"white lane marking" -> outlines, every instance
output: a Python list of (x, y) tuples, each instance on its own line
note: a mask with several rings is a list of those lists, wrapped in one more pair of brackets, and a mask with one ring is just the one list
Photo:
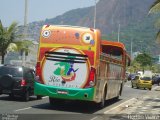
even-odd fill
[[(33, 107), (28, 107), (24, 108), (15, 110), (15, 112), (19, 111), (28, 110), (26, 109), (31, 109)], [(41, 98), (43, 98), (44, 99), (49, 97), (47, 96), (45, 96)]]
[(30, 109), (32, 108), (30, 107), (26, 107), (28, 108), (24, 108), (15, 110), (16, 112), (25, 110)]
[(160, 86), (157, 86), (152, 89), (153, 90), (154, 90), (160, 87)]
[(89, 120), (94, 120), (98, 118), (98, 116), (95, 117)]
[(115, 110), (113, 109), (117, 109), (117, 108), (126, 104), (130, 101), (135, 100), (136, 100), (136, 98), (132, 98), (122, 103), (117, 106), (116, 106), (113, 108), (109, 110), (104, 112), (104, 114), (109, 113), (109, 112)]

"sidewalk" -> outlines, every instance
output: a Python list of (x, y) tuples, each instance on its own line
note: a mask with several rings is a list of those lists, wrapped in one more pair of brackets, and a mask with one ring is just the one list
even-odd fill
[(137, 100), (133, 103), (129, 105), (124, 106), (126, 107), (118, 114), (160, 114), (160, 86), (157, 86), (156, 89), (151, 89), (153, 90), (146, 92), (148, 93), (144, 95), (139, 98), (137, 98)]

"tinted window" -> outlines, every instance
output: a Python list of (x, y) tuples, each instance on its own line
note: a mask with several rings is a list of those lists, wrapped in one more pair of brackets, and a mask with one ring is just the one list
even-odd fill
[(142, 77), (141, 80), (151, 80), (151, 78), (149, 77)]
[(0, 67), (0, 76), (2, 76), (8, 74), (9, 74), (15, 77), (22, 77), (23, 76), (22, 72), (23, 74), (22, 68), (14, 68), (10, 67), (12, 68), (6, 67)]
[(33, 79), (34, 78), (33, 74), (29, 71), (27, 72), (26, 73), (24, 76), (27, 80), (27, 77), (29, 79)]
[(139, 78), (139, 76), (134, 76), (133, 80), (138, 80)]

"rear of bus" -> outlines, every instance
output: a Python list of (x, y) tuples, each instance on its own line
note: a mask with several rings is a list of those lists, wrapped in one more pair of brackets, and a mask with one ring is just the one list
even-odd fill
[(36, 95), (49, 96), (50, 99), (56, 99), (77, 100), (94, 101), (95, 89), (95, 76), (96, 70), (98, 63), (99, 58), (100, 34), (99, 30), (92, 29), (88, 28), (75, 27), (71, 26), (60, 26), (44, 25), (41, 31), (39, 47), (37, 62), (36, 71), (37, 79), (35, 83), (35, 91), (34, 91)]

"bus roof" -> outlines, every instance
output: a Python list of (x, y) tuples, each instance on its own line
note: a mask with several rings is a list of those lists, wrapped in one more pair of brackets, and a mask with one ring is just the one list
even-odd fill
[(59, 27), (64, 28), (75, 28), (86, 29), (90, 29), (92, 31), (97, 30), (93, 28), (78, 26), (66, 25), (43, 25), (42, 29), (49, 28), (47, 27), (56, 28), (54, 27), (59, 28)]
[(113, 46), (121, 48), (125, 51), (126, 49), (125, 50), (125, 45), (123, 43), (119, 42), (111, 41), (105, 40), (101, 40), (101, 45), (104, 46), (102, 45), (106, 46), (105, 45), (109, 46)]

